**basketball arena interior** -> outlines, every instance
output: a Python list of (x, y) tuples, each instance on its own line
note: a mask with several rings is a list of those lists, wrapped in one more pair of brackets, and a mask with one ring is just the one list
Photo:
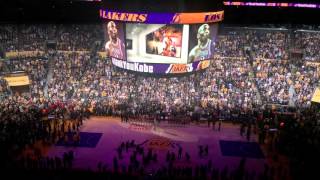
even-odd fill
[(140, 179), (263, 180), (281, 180), (320, 179), (318, 164), (320, 158), (320, 1), (314, 0), (223, 0), (119, 0), (115, 1), (105, 0), (13, 0), (0, 2), (0, 172), (4, 179)]

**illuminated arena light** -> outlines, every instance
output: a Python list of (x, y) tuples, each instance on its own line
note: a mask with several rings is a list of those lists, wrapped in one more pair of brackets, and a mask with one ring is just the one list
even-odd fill
[(235, 2), (228, 1), (224, 1), (224, 5), (227, 6), (250, 6), (267, 7), (288, 7), (305, 8), (320, 8), (320, 4), (310, 3), (292, 3), (280, 2), (276, 3), (272, 2), (245, 2), (233, 1)]

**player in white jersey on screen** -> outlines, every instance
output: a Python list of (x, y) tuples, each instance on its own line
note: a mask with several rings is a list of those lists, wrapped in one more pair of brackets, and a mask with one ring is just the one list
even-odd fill
[(125, 46), (123, 42), (118, 37), (118, 30), (114, 21), (110, 21), (107, 25), (107, 31), (109, 39), (109, 41), (105, 44), (106, 54), (107, 57), (113, 57), (118, 59), (125, 60)]

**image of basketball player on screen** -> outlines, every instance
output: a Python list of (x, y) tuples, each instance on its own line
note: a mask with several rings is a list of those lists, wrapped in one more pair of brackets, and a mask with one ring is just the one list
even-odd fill
[(183, 26), (181, 25), (164, 25), (150, 32), (146, 35), (146, 53), (160, 55), (170, 57), (180, 58), (181, 54), (182, 42), (182, 36)]
[(172, 40), (171, 37), (165, 37), (163, 41), (163, 50), (161, 54), (161, 55), (166, 56), (175, 57), (176, 55), (176, 49), (175, 45)]
[(108, 40), (105, 45), (106, 55), (108, 57), (113, 57), (118, 59), (125, 60), (125, 46), (121, 39), (119, 38), (118, 31), (117, 27), (114, 21), (110, 21), (109, 23), (108, 21), (106, 28), (107, 28)]
[(207, 24), (203, 24), (198, 28), (197, 37), (198, 44), (190, 50), (188, 57), (188, 63), (192, 63), (193, 62), (211, 58), (212, 56), (213, 51), (212, 49), (214, 46), (212, 41), (210, 38), (210, 26)]

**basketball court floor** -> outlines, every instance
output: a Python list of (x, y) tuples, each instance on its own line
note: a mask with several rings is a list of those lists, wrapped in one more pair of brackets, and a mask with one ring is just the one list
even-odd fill
[[(80, 131), (80, 143), (76, 146), (60, 142), (48, 149), (46, 154), (51, 157), (57, 156), (62, 157), (64, 152), (74, 150), (74, 163), (73, 167), (77, 169), (86, 169), (97, 170), (97, 166), (99, 162), (111, 169), (113, 165), (113, 158), (118, 157), (117, 149), (122, 142), (130, 141), (134, 140), (135, 144), (140, 144), (146, 153), (150, 147), (157, 155), (158, 162), (149, 164), (146, 168), (151, 171), (166, 165), (166, 156), (167, 152), (174, 152), (177, 157), (179, 147), (182, 147), (182, 158), (175, 161), (174, 166), (192, 166), (206, 164), (211, 160), (214, 168), (222, 169), (226, 167), (230, 170), (237, 168), (242, 157), (246, 157), (246, 169), (258, 173), (263, 171), (264, 164), (269, 162), (266, 156), (266, 151), (257, 142), (257, 135), (253, 134), (248, 142), (245, 136), (241, 137), (240, 132), (239, 125), (234, 125), (231, 123), (222, 123), (220, 132), (217, 129), (216, 123), (216, 131), (208, 127), (207, 123), (199, 124), (179, 125), (169, 124), (165, 122), (161, 123), (155, 127), (151, 124), (127, 123), (120, 122), (120, 118), (112, 117), (92, 117), (85, 121)], [(132, 154), (133, 148), (129, 149), (127, 153), (125, 150), (122, 154), (123, 158), (118, 161), (120, 166), (129, 164), (130, 155)], [(199, 145), (204, 147), (208, 144), (208, 155), (199, 157)], [(185, 152), (189, 153), (191, 158), (189, 163), (185, 157)]]

